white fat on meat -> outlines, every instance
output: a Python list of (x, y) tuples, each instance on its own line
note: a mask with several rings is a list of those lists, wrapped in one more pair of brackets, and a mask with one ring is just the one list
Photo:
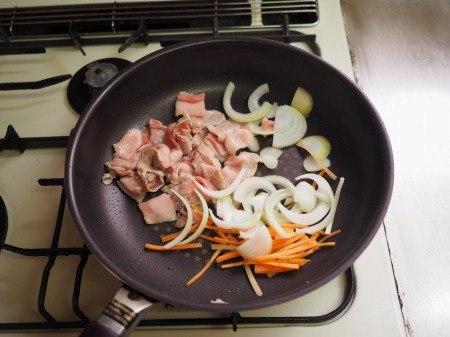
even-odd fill
[(203, 116), (199, 117), (190, 117), (190, 124), (192, 131), (194, 135), (199, 133), (207, 129), (207, 130), (212, 129), (219, 125), (223, 123), (227, 120), (225, 114), (219, 111), (215, 110), (207, 110)]
[(249, 152), (243, 151), (236, 155), (230, 156), (224, 164), (224, 166), (221, 171), (224, 181), (225, 186), (229, 186), (235, 179), (239, 173), (242, 168), (245, 168), (244, 178), (252, 177), (256, 172), (258, 163), (262, 162), (261, 157), (257, 154)]
[(240, 128), (231, 133), (226, 133), (224, 144), (227, 151), (230, 155), (234, 155), (241, 149), (247, 148), (249, 144), (255, 138), (252, 132), (244, 128)]
[(139, 204), (139, 208), (143, 215), (146, 224), (155, 224), (165, 222), (173, 221), (177, 220), (177, 213), (172, 199), (169, 194), (164, 193)]
[(184, 92), (183, 91), (178, 94), (177, 99), (175, 105), (175, 116), (180, 116), (188, 114), (191, 117), (203, 117), (206, 112), (205, 105), (205, 93), (201, 93), (195, 94)]
[(121, 179), (117, 182), (120, 188), (129, 196), (134, 199), (139, 203), (142, 202), (146, 194), (145, 186), (139, 175), (132, 175), (134, 176), (130, 176), (119, 178)]
[(150, 118), (148, 124), (149, 124), (148, 131), (148, 143), (152, 145), (156, 145), (162, 143), (164, 140), (165, 135), (167, 128), (161, 121), (154, 119)]
[(129, 159), (136, 153), (139, 148), (143, 143), (142, 131), (138, 129), (129, 129), (125, 134), (120, 141), (114, 144), (113, 145), (116, 154), (121, 158), (125, 159)]

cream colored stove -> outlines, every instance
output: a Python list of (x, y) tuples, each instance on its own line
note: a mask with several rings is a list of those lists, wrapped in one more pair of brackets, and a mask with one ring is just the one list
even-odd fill
[[(61, 180), (64, 170), (65, 148), (29, 149), (22, 152), (8, 150), (0, 152), (0, 194), (6, 209), (7, 233), (0, 254), (0, 336), (30, 337), (35, 336), (77, 336), (85, 320), (96, 320), (121, 284), (91, 255), (87, 255), (80, 237), (64, 204), (60, 202), (62, 194)], [(389, 337), (406, 336), (384, 231), (382, 226), (377, 236), (354, 265), (354, 275), (345, 273), (319, 289), (296, 300), (273, 307), (242, 313), (231, 318), (217, 313), (200, 312), (170, 307), (159, 304), (152, 308), (132, 336), (209, 336), (212, 332), (217, 336), (232, 335), (234, 325), (236, 336), (327, 336), (382, 336)], [(0, 139), (6, 135), (8, 125), (12, 125), (21, 138), (39, 137), (68, 136), (79, 116), (69, 102), (66, 95), (69, 80), (49, 87), (36, 90), (0, 91)], [(84, 46), (85, 57), (73, 46), (48, 48), (44, 54), (6, 55), (0, 56), (0, 82), (35, 81), (62, 74), (75, 74), (79, 69), (96, 60), (107, 58), (121, 58), (132, 62), (160, 48), (159, 44), (151, 43), (146, 46), (137, 42), (119, 54), (117, 45)], [(353, 78), (352, 67), (340, 5), (338, 0), (319, 0), (320, 20), (317, 24), (299, 29), (303, 34), (316, 34), (322, 57)], [(68, 1), (36, 1), (20, 1), (20, 6), (55, 5)], [(19, 1), (3, 0), (0, 7), (13, 7), (19, 5)], [(74, 286), (80, 276), (80, 294), (73, 299)], [(60, 215), (61, 231), (54, 231)], [(294, 44), (303, 49), (304, 44)]]

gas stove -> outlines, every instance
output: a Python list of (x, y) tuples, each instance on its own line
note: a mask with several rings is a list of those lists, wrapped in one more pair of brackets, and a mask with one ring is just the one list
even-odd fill
[[(119, 281), (107, 271), (85, 247), (66, 207), (63, 182), (65, 153), (68, 137), (90, 95), (82, 90), (80, 76), (89, 64), (98, 60), (111, 59), (123, 66), (171, 43), (209, 34), (248, 34), (281, 40), (316, 53), (353, 79), (352, 65), (339, 1), (296, 1), (295, 8), (305, 8), (302, 15), (296, 12), (278, 17), (273, 13), (274, 2), (263, 1), (266, 10), (271, 12), (269, 22), (265, 22), (266, 15), (258, 15), (261, 2), (255, 1), (244, 2), (238, 6), (251, 9), (253, 16), (240, 12), (229, 18), (216, 14), (208, 27), (202, 19), (198, 25), (186, 26), (191, 18), (170, 18), (171, 30), (157, 21), (152, 27), (145, 24), (143, 12), (127, 21), (123, 16), (125, 3), (97, 1), (98, 5), (88, 4), (90, 12), (84, 12), (79, 1), (75, 7), (67, 1), (21, 1), (19, 7), (17, 1), (2, 1), (0, 6), (9, 10), (9, 20), (0, 15), (1, 31), (0, 81), (4, 84), (0, 93), (0, 211), (0, 332), (5, 336), (45, 336), (57, 331), (59, 336), (76, 336), (88, 322), (97, 319), (120, 285)], [(298, 299), (273, 307), (228, 315), (176, 308), (160, 303), (153, 306), (132, 336), (170, 335), (175, 337), (195, 333), (200, 336), (212, 334), (225, 335), (235, 330), (237, 334), (268, 336), (273, 334), (321, 336), (328, 334), (351, 336), (406, 336), (383, 226), (371, 244), (350, 269), (322, 287)], [(52, 5), (55, 11), (71, 9), (76, 15), (70, 21), (68, 30), (60, 25), (51, 33), (36, 24), (34, 32), (24, 25), (19, 29), (20, 17), (27, 10), (37, 19), (53, 11), (43, 10), (37, 5)], [(85, 19), (94, 10), (102, 10), (108, 5), (107, 23), (86, 24)], [(132, 4), (162, 6), (163, 1), (146, 1)], [(40, 80), (65, 75), (49, 83)], [(110, 28), (110, 35), (100, 32)], [(196, 1), (204, 4), (219, 3)]]

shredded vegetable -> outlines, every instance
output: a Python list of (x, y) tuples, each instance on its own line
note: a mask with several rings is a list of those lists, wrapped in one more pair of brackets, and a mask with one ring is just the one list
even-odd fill
[[(224, 110), (230, 119), (240, 123), (247, 123), (248, 130), (261, 137), (272, 136), (272, 146), (261, 149), (260, 156), (267, 168), (275, 170), (284, 148), (296, 145), (308, 153), (302, 164), (308, 173), (300, 175), (293, 181), (277, 174), (262, 176), (246, 176), (246, 168), (242, 167), (231, 183), (220, 191), (209, 188), (200, 181), (193, 179), (195, 195), (199, 198), (200, 205), (190, 204), (187, 199), (173, 189), (171, 191), (184, 205), (187, 220), (183, 229), (174, 233), (161, 236), (162, 245), (145, 244), (147, 250), (162, 251), (166, 250), (203, 249), (206, 241), (213, 253), (209, 260), (185, 285), (189, 286), (198, 281), (215, 263), (222, 268), (243, 267), (251, 285), (257, 295), (262, 297), (263, 291), (259, 286), (257, 280), (260, 275), (274, 276), (280, 273), (297, 271), (310, 262), (310, 255), (321, 248), (336, 246), (329, 240), (341, 232), (332, 228), (344, 180), (342, 176), (338, 181), (335, 192), (324, 175), (328, 175), (333, 180), (338, 178), (329, 168), (331, 164), (329, 157), (331, 146), (327, 138), (320, 135), (305, 136), (307, 129), (306, 119), (313, 107), (312, 96), (304, 89), (299, 87), (290, 105), (279, 105), (265, 101), (261, 102), (263, 96), (269, 92), (269, 85), (265, 83), (256, 88), (248, 98), (248, 113), (237, 112), (232, 106), (231, 101), (235, 88), (235, 84), (230, 81), (224, 92), (223, 101)], [(264, 118), (274, 118), (273, 129), (263, 130), (261, 124)], [(257, 137), (249, 145), (252, 151), (260, 151)]]

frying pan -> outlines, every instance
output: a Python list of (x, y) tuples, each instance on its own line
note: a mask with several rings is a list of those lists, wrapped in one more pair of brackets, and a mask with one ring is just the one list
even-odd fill
[[(229, 312), (249, 310), (278, 304), (301, 296), (323, 285), (347, 269), (370, 243), (382, 222), (389, 203), (393, 182), (393, 160), (389, 139), (381, 119), (371, 103), (355, 84), (338, 70), (321, 59), (296, 47), (260, 38), (233, 37), (200, 39), (171, 46), (146, 56), (122, 70), (106, 87), (91, 100), (79, 120), (70, 138), (66, 163), (65, 178), (69, 208), (76, 224), (89, 249), (127, 287), (118, 291), (127, 304), (114, 299), (98, 322), (90, 325), (92, 329), (111, 336), (116, 326), (118, 334), (124, 334), (138, 322), (132, 307), (136, 302), (143, 310), (146, 300), (150, 303), (156, 301), (199, 310)], [(206, 108), (222, 110), (222, 98), (225, 87), (230, 80), (237, 86), (232, 103), (237, 110), (245, 111), (247, 96), (259, 85), (267, 82), (271, 90), (263, 99), (280, 104), (289, 104), (297, 87), (302, 86), (311, 93), (314, 99), (314, 107), (308, 119), (307, 135), (321, 134), (327, 137), (332, 145), (331, 158), (333, 172), (345, 180), (334, 223), (334, 229), (341, 229), (342, 233), (335, 238), (336, 246), (329, 249), (321, 249), (313, 254), (312, 261), (298, 272), (284, 273), (272, 278), (257, 277), (264, 296), (255, 295), (243, 270), (236, 268), (224, 270), (215, 265), (194, 284), (188, 287), (184, 285), (203, 265), (209, 256), (208, 250), (198, 253), (172, 252), (150, 252), (143, 249), (146, 242), (159, 243), (161, 233), (172, 225), (146, 225), (135, 201), (123, 193), (114, 185), (105, 186), (101, 182), (105, 162), (112, 158), (113, 146), (129, 128), (143, 128), (151, 116), (167, 124), (174, 121), (174, 102), (179, 91), (206, 92)], [(302, 159), (305, 154), (297, 146), (285, 150), (274, 173), (284, 175), (291, 179), (302, 173)], [(261, 169), (258, 174), (270, 173)], [(216, 299), (226, 303), (217, 304)]]

